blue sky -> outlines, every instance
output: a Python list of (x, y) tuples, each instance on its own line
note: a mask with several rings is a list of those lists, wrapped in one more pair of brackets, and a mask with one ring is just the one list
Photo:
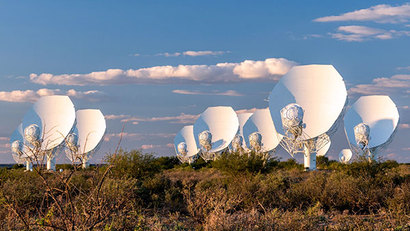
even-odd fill
[[(399, 129), (392, 144), (383, 152), (385, 157), (403, 162), (410, 162), (410, 148), (408, 142), (410, 135), (410, 55), (410, 3), (403, 1), (220, 1), (97, 1), (38, 1), (0, 1), (0, 119), (0, 163), (12, 163), (7, 139), (35, 100), (42, 95), (59, 94), (68, 94), (78, 109), (89, 108), (100, 108), (107, 117), (108, 130), (105, 142), (93, 161), (100, 162), (105, 153), (113, 151), (124, 121), (128, 121), (125, 126), (126, 134), (121, 145), (127, 149), (142, 148), (147, 152), (154, 152), (158, 155), (173, 155), (174, 151), (170, 144), (175, 134), (185, 125), (192, 123), (198, 115), (209, 106), (229, 105), (238, 110), (268, 107), (266, 99), (277, 81), (292, 66), (298, 64), (332, 64), (344, 78), (348, 88), (351, 104), (361, 95), (376, 94), (388, 94), (397, 104), (401, 117)], [(347, 144), (342, 134), (338, 134), (329, 151), (330, 158), (334, 158)], [(279, 153), (283, 159), (289, 158)]]

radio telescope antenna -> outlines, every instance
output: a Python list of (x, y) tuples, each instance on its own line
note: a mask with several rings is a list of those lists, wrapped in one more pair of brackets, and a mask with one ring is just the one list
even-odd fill
[(292, 157), (297, 153), (304, 153), (305, 162), (305, 170), (316, 170), (316, 152), (324, 146), (330, 141), (329, 137), (324, 135), (331, 130), (333, 133), (335, 121), (337, 121), (344, 109), (347, 97), (346, 87), (342, 77), (332, 65), (306, 65), (293, 67), (288, 73), (281, 78), (272, 91), (269, 97), (269, 107), (272, 118), (278, 133), (284, 136), (280, 144)]
[(10, 137), (10, 145), (12, 153), (13, 158), (17, 164), (25, 164), (26, 168), (26, 171), (32, 171), (32, 163), (29, 156), (32, 152), (25, 146), (23, 133), (22, 124), (20, 124)]
[(266, 160), (269, 156), (279, 144), (282, 136), (277, 134), (274, 123), (273, 122), (268, 108), (263, 109), (257, 109), (244, 125), (243, 132), (247, 146), (252, 150), (263, 155)]
[(246, 145), (245, 139), (244, 137), (243, 128), (245, 124), (252, 115), (254, 113), (237, 113), (239, 125), (237, 133), (233, 139), (231, 143), (230, 148), (232, 151), (241, 153), (241, 155), (244, 151), (248, 151), (248, 147)]
[[(323, 134), (323, 136), (327, 136), (327, 138), (325, 138), (322, 140), (328, 139), (328, 141), (324, 146), (320, 144), (316, 144), (317, 147), (323, 146), (321, 148), (317, 150), (316, 156), (325, 156), (327, 153), (331, 145), (331, 141), (328, 137), (327, 134)], [(322, 141), (321, 139), (320, 141)]]
[(394, 133), (396, 131), (399, 120), (399, 114), (396, 106), (389, 96), (381, 95), (374, 95), (370, 96), (363, 96), (358, 99), (347, 112), (344, 119), (345, 131), (347, 137), (352, 151), (359, 155), (364, 155), (370, 159), (375, 158), (379, 150), (387, 146), (390, 142)]
[(202, 158), (206, 161), (213, 160), (222, 152), (226, 149), (231, 142), (235, 136), (237, 132), (239, 124), (238, 118), (236, 113), (231, 107), (223, 106), (219, 106), (217, 107), (209, 107), (202, 113), (193, 126), (194, 137), (197, 146), (200, 150), (200, 154)]
[(339, 160), (340, 162), (345, 164), (349, 163), (349, 162), (351, 159), (353, 154), (351, 150), (349, 149), (343, 149), (339, 154)]
[(58, 149), (72, 128), (75, 120), (75, 110), (73, 104), (68, 96), (45, 96), (40, 98), (26, 114), (23, 119), (22, 126), (25, 143), (30, 149), (35, 150), (34, 157), (36, 161), (41, 160), (46, 156), (47, 160), (47, 170), (55, 170), (55, 160)]
[(195, 160), (199, 151), (196, 144), (193, 131), (193, 125), (188, 125), (190, 126), (184, 126), (178, 133), (174, 139), (174, 144), (175, 150), (177, 157), (181, 162), (182, 163), (187, 163), (192, 164)]
[(89, 161), (94, 153), (99, 149), (101, 143), (106, 130), (106, 122), (104, 116), (99, 109), (85, 109), (83, 110), (78, 110), (76, 113), (76, 121), (75, 125), (72, 130), (67, 136), (65, 140), (65, 151), (66, 155), (73, 163), (77, 162), (81, 162), (83, 168), (87, 168), (89, 165)]

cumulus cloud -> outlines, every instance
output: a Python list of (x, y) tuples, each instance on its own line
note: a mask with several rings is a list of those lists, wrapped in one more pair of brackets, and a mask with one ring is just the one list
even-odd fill
[(192, 57), (201, 56), (210, 56), (221, 55), (228, 52), (222, 51), (212, 51), (206, 50), (208, 51), (189, 51), (170, 53), (167, 52), (158, 54), (156, 55), (161, 56), (170, 57), (185, 56), (194, 56)]
[(234, 90), (220, 91), (214, 91), (206, 92), (202, 91), (186, 90), (173, 90), (172, 92), (176, 94), (193, 95), (211, 95), (228, 96), (243, 96), (243, 95)]
[(313, 20), (319, 22), (326, 22), (349, 21), (371, 21), (379, 23), (404, 23), (409, 21), (410, 17), (410, 6), (409, 2), (399, 6), (393, 6), (384, 4), (373, 6), (369, 8), (357, 10), (350, 12), (345, 13), (337, 16), (331, 16), (321, 17)]
[(336, 39), (341, 40), (352, 42), (359, 42), (371, 39), (377, 39), (384, 40), (391, 39), (402, 36), (410, 36), (410, 31), (383, 30), (383, 29), (374, 28), (363, 26), (351, 25), (349, 26), (340, 26), (337, 30), (341, 33), (330, 33), (331, 37)]
[(83, 99), (90, 101), (98, 101), (105, 95), (101, 92), (96, 90), (88, 91), (78, 91), (71, 89), (67, 91), (63, 91), (59, 89), (40, 89), (36, 91), (32, 90), (16, 90), (8, 92), (9, 91), (0, 91), (0, 101), (9, 102), (33, 102), (37, 101), (40, 97), (44, 96), (57, 95), (66, 95), (72, 97), (72, 98)]
[(246, 60), (239, 63), (219, 63), (215, 65), (189, 65), (167, 66), (157, 66), (146, 68), (124, 70), (120, 69), (109, 69), (105, 71), (93, 72), (86, 74), (68, 74), (54, 75), (49, 73), (35, 74), (30, 74), (30, 80), (34, 83), (45, 85), (49, 84), (64, 85), (97, 85), (120, 84), (162, 83), (191, 82), (217, 83), (230, 82), (236, 82), (245, 81), (251, 79), (257, 79), (271, 81), (276, 81), (282, 76), (288, 72), (296, 63), (284, 58), (269, 58), (263, 61)]
[(104, 116), (106, 120), (113, 120), (122, 119), (130, 117), (130, 115), (125, 115), (123, 114), (119, 115), (109, 114), (111, 115), (106, 115)]
[(402, 123), (403, 124), (399, 124), (399, 128), (404, 129), (410, 129), (410, 124)]
[(349, 94), (361, 94), (365, 95), (378, 94), (389, 94), (394, 93), (408, 95), (410, 92), (410, 75), (399, 74), (401, 75), (395, 75), (389, 78), (384, 77), (378, 78), (373, 79), (372, 83), (368, 84), (360, 84), (353, 87), (349, 89)]

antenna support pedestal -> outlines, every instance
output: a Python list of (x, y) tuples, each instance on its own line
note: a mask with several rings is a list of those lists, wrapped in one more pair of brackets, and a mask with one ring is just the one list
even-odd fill
[(26, 160), (26, 171), (32, 171), (33, 170), (32, 165), (32, 163), (28, 160)]
[(315, 171), (316, 169), (316, 153), (314, 152), (310, 152), (309, 148), (305, 145), (304, 148), (304, 170), (307, 171)]
[(82, 168), (85, 169), (89, 167), (89, 162), (87, 156), (85, 155), (82, 160)]
[(54, 171), (56, 170), (56, 160), (55, 156), (47, 156), (47, 170)]

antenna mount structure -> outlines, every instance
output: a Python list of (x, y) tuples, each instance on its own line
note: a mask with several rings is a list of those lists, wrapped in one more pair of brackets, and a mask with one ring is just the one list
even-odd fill
[(304, 153), (304, 162), (305, 170), (307, 171), (316, 169), (316, 152), (323, 147), (330, 141), (329, 137), (325, 134), (320, 135), (312, 139), (305, 133), (303, 131), (306, 126), (303, 122), (304, 112), (303, 108), (299, 105), (295, 103), (291, 103), (286, 106), (280, 111), (282, 123), (283, 128), (285, 136), (284, 135), (280, 143), (280, 144), (293, 158), (296, 153)]
[(188, 153), (188, 147), (186, 143), (184, 142), (180, 142), (177, 146), (177, 150), (178, 150), (176, 154), (178, 159), (182, 162), (180, 163), (188, 163), (190, 164), (194, 162), (195, 158), (195, 156), (189, 156)]
[(234, 152), (242, 152), (243, 150), (243, 139), (241, 135), (240, 134), (236, 134), (232, 141), (232, 148)]
[(204, 131), (202, 131), (198, 136), (200, 147), (201, 148), (200, 153), (201, 157), (207, 162), (207, 161), (214, 160), (216, 156), (215, 153), (209, 151), (212, 149), (212, 134), (207, 130)]

